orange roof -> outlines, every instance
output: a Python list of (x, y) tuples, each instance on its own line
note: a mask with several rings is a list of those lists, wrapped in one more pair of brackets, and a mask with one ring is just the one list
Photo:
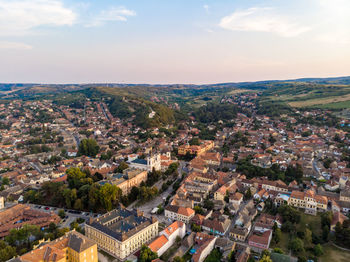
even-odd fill
[(302, 199), (303, 201), (304, 197), (304, 192), (296, 191), (292, 191), (290, 198), (291, 196), (291, 198)]
[(66, 175), (59, 177), (52, 181), (55, 182), (65, 182), (67, 179), (67, 175)]
[(190, 216), (196, 212), (192, 209), (190, 208), (179, 207), (178, 212), (180, 214), (186, 216)]
[(164, 235), (161, 235), (152, 242), (150, 243), (148, 247), (154, 252), (156, 252), (169, 241), (168, 240)]
[(176, 221), (170, 225), (166, 228), (164, 230), (165, 233), (169, 236), (176, 231), (176, 230), (184, 225), (183, 222), (179, 221)]

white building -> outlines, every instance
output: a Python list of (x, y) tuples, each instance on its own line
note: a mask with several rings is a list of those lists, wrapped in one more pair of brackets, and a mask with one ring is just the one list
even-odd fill
[(157, 171), (161, 170), (161, 158), (160, 154), (155, 154), (151, 156), (149, 156), (145, 159), (140, 159), (138, 158), (133, 160), (129, 162), (129, 166), (135, 168), (144, 170), (151, 171), (154, 169)]
[(170, 225), (162, 231), (160, 233), (159, 237), (154, 240), (148, 246), (152, 251), (157, 253), (159, 257), (175, 243), (177, 237), (180, 237), (181, 239), (185, 236), (186, 232), (186, 226), (183, 222), (179, 221), (176, 221)]

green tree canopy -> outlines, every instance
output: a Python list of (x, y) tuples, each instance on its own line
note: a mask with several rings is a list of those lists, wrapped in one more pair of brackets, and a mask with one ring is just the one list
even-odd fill
[(95, 157), (98, 153), (100, 148), (95, 139), (84, 139), (80, 142), (78, 151), (79, 155), (84, 155), (92, 157)]
[(142, 245), (141, 251), (140, 254), (138, 261), (139, 262), (150, 262), (155, 259), (159, 256), (148, 247), (146, 245)]

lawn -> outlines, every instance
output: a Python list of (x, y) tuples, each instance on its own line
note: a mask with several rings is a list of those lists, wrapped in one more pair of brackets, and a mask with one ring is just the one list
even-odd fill
[(284, 253), (288, 254), (289, 252), (288, 248), (289, 238), (289, 234), (284, 232), (282, 232), (282, 234), (281, 239), (279, 243), (275, 245), (271, 245), (271, 248), (277, 248), (275, 247), (281, 248), (284, 252)]
[(301, 220), (297, 227), (297, 230), (302, 231), (303, 231), (307, 228), (305, 227), (309, 227), (312, 232), (318, 235), (321, 235), (322, 233), (321, 222), (321, 218), (319, 214), (316, 216), (310, 215), (304, 214), (306, 213), (301, 213)]
[(320, 259), (321, 262), (346, 262), (350, 261), (350, 252), (339, 249), (336, 247), (330, 244), (326, 244), (328, 245), (324, 245), (323, 248), (325, 253)]

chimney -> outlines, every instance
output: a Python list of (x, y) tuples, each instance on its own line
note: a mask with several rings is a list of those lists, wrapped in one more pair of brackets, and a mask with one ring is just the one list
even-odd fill
[(143, 216), (143, 211), (137, 209), (137, 211), (136, 209), (137, 215), (138, 217)]
[(152, 216), (151, 215), (151, 220), (152, 224), (157, 222), (158, 221), (156, 217)]

